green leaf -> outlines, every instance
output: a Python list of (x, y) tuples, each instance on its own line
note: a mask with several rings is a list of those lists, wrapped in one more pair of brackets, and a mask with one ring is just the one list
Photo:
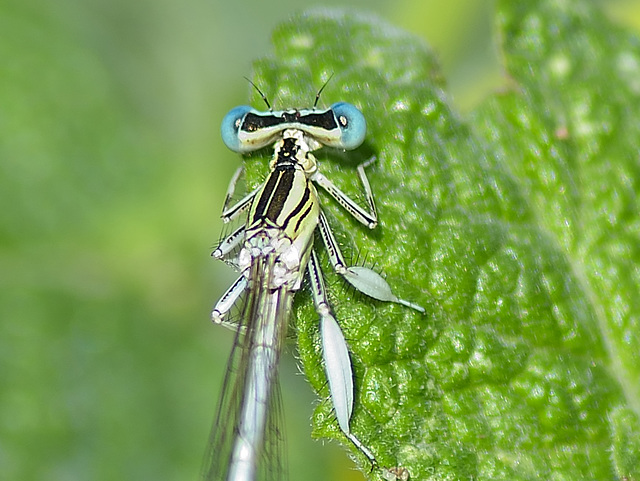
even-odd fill
[[(502, 52), (510, 85), (508, 92), (491, 95), (466, 124), (452, 109), (434, 56), (421, 41), (374, 18), (351, 12), (316, 10), (292, 19), (273, 32), (274, 55), (256, 61), (254, 81), (277, 109), (312, 106), (317, 91), (334, 74), (321, 95), (320, 106), (346, 100), (360, 107), (368, 121), (368, 134), (364, 146), (354, 153), (317, 152), (321, 170), (356, 198), (362, 189), (356, 180), (354, 165), (373, 154), (379, 159), (368, 171), (379, 211), (380, 226), (368, 232), (331, 200), (323, 197), (323, 206), (344, 249), (354, 262), (374, 266), (383, 272), (397, 295), (426, 306), (425, 316), (405, 308), (373, 301), (355, 293), (331, 271), (325, 254), (323, 264), (334, 310), (351, 348), (357, 388), (352, 430), (374, 452), (382, 466), (405, 466), (413, 479), (638, 479), (640, 475), (640, 349), (640, 298), (639, 143), (640, 43), (612, 24), (586, 2), (505, 0), (497, 7)], [(307, 377), (322, 399), (314, 416), (314, 435), (341, 440), (371, 479), (383, 479), (341, 434), (332, 413), (321, 358), (317, 321), (308, 293), (297, 299), (297, 333), (299, 354)], [(265, 162), (249, 159), (249, 181), (256, 183), (264, 174)], [(262, 102), (254, 93), (253, 106)]]

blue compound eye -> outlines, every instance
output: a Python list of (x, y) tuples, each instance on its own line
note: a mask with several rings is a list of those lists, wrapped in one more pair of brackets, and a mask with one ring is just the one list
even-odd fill
[(354, 149), (361, 145), (364, 140), (366, 133), (366, 122), (363, 115), (354, 105), (344, 102), (339, 102), (331, 106), (331, 110), (333, 111), (341, 132), (341, 147), (347, 150)]
[(254, 110), (248, 106), (239, 106), (232, 109), (224, 118), (221, 125), (221, 132), (222, 140), (229, 149), (235, 152), (239, 152), (243, 151), (243, 147), (240, 143), (238, 134), (244, 118), (249, 111)]

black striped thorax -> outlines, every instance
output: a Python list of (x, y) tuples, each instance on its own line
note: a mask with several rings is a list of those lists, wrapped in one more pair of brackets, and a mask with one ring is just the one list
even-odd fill
[(309, 179), (309, 174), (307, 170), (311, 166), (315, 171), (315, 159), (310, 154), (302, 132), (291, 129), (289, 136), (286, 131), (282, 138), (276, 145), (271, 165), (272, 170), (253, 201), (248, 221), (248, 231), (265, 228), (278, 230), (293, 241), (301, 235), (308, 236), (309, 227), (313, 230), (318, 223), (319, 208), (316, 190)]

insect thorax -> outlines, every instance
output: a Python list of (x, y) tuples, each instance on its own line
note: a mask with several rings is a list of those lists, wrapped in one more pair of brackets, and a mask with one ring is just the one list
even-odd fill
[(316, 169), (315, 159), (311, 153), (305, 134), (298, 129), (288, 129), (283, 132), (283, 137), (276, 143), (271, 164), (272, 170), (261, 189), (254, 198), (250, 210), (244, 246), (239, 257), (239, 268), (244, 271), (257, 256), (275, 256), (273, 288), (285, 285), (292, 290), (299, 289), (313, 241), (313, 232), (318, 223), (320, 209), (316, 190), (309, 178)]

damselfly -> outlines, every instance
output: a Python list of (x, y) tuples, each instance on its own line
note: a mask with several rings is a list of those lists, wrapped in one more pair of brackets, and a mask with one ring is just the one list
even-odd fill
[[(236, 152), (247, 153), (273, 144), (274, 151), (268, 175), (264, 183), (234, 204), (230, 204), (243, 167), (238, 169), (230, 182), (222, 214), (223, 222), (229, 222), (242, 216), (247, 219), (218, 245), (212, 255), (234, 266), (241, 274), (218, 302), (212, 312), (212, 321), (236, 329), (236, 337), (229, 362), (204, 468), (204, 479), (220, 481), (254, 481), (261, 469), (261, 458), (273, 457), (271, 441), (265, 439), (265, 433), (277, 433), (277, 427), (270, 426), (270, 411), (278, 394), (277, 368), (291, 310), (293, 295), (301, 288), (306, 271), (319, 322), (325, 367), (331, 399), (339, 427), (347, 438), (376, 466), (375, 455), (349, 430), (353, 404), (353, 376), (347, 343), (329, 305), (317, 256), (313, 248), (314, 233), (317, 228), (327, 250), (332, 267), (359, 291), (375, 299), (400, 303), (422, 312), (422, 307), (395, 297), (385, 279), (371, 269), (360, 266), (347, 266), (321, 206), (315, 186), (320, 186), (356, 219), (371, 229), (377, 225), (377, 214), (369, 182), (364, 170), (373, 160), (358, 165), (357, 172), (364, 189), (367, 208), (362, 208), (319, 171), (312, 152), (324, 146), (347, 150), (355, 149), (362, 144), (366, 131), (365, 117), (355, 106), (342, 101), (324, 110), (315, 109), (321, 89), (312, 109), (273, 111), (262, 93), (269, 110), (263, 113), (247, 106), (236, 107), (229, 112), (222, 122), (222, 138), (227, 147)], [(224, 317), (243, 298), (239, 324), (232, 323)]]

